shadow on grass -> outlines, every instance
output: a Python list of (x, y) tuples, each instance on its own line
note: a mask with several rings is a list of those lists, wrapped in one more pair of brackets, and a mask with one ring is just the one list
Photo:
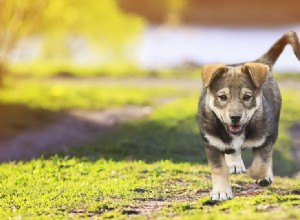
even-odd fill
[(31, 140), (24, 138), (19, 138), (29, 133), (35, 133), (45, 128), (49, 125), (56, 121), (61, 113), (38, 108), (32, 108), (25, 105), (19, 104), (5, 104), (1, 103), (0, 106), (0, 162), (13, 161), (23, 159), (30, 159), (37, 156), (41, 156), (43, 152), (36, 150), (32, 147), (33, 143), (37, 140)]
[[(100, 158), (111, 159), (115, 161), (134, 160), (142, 160), (146, 162), (153, 162), (163, 160), (169, 160), (176, 162), (207, 163), (207, 161), (200, 136), (196, 117), (189, 117), (173, 120), (160, 120), (142, 119), (117, 126), (111, 126), (108, 132), (100, 133), (100, 127), (103, 131), (103, 126), (104, 125), (71, 116), (68, 121), (76, 121), (83, 126), (83, 131), (88, 127), (90, 132), (95, 131), (95, 137), (98, 130), (100, 137), (93, 141), (83, 145), (76, 141), (77, 136), (73, 133), (61, 134), (66, 139), (73, 139), (72, 144), (77, 143), (78, 146), (70, 149), (59, 155), (64, 156), (85, 157), (92, 161), (96, 161)], [(62, 113), (39, 109), (33, 109), (23, 105), (5, 104), (0, 104), (0, 118), (1, 122), (0, 129), (0, 142), (23, 132), (42, 128), (50, 124), (60, 116), (62, 116)], [(292, 166), (292, 162), (275, 148), (274, 155), (274, 168), (275, 174), (283, 176), (292, 175), (295, 171)], [(49, 142), (48, 148), (39, 148), (43, 150), (34, 152), (31, 157), (27, 157), (23, 159), (35, 158), (44, 155), (50, 156), (54, 153), (46, 153), (52, 147)], [(251, 159), (251, 151), (244, 154), (246, 163), (249, 164)], [(55, 142), (55, 145), (64, 144)], [(20, 149), (24, 149), (24, 146), (20, 146)], [(78, 135), (79, 136), (81, 130), (78, 130)]]
[[(168, 123), (160, 123), (156, 121), (146, 120), (141, 120), (124, 124), (105, 136), (101, 137), (94, 141), (83, 146), (73, 148), (68, 156), (85, 157), (90, 160), (95, 161), (101, 158), (110, 159), (115, 161), (132, 160), (142, 160), (146, 162), (153, 162), (163, 160), (170, 160), (174, 162), (186, 162), (206, 164), (207, 161), (202, 142), (199, 132), (196, 117), (190, 117), (182, 120), (171, 123), (173, 125), (168, 125)], [(292, 161), (290, 161), (275, 148), (273, 165), (275, 175), (284, 176), (292, 176), (296, 171), (292, 165)], [(245, 163), (249, 166), (252, 159), (252, 154), (250, 150), (243, 152), (243, 158), (245, 159)]]
[(186, 162), (205, 163), (207, 162), (198, 130), (197, 125), (196, 118), (189, 117), (183, 120), (172, 123), (172, 125), (149, 120), (140, 120), (122, 125), (110, 133), (84, 146), (76, 147), (70, 152), (72, 156), (86, 157), (91, 160), (96, 160), (100, 158), (111, 159), (116, 161), (127, 160), (142, 160), (146, 162), (153, 162), (163, 160), (170, 160), (174, 162)]
[(0, 141), (3, 141), (9, 138), (11, 138), (26, 131), (37, 129), (39, 129), (55, 121), (59, 113), (43, 109), (31, 108), (25, 105), (19, 104), (0, 104)]

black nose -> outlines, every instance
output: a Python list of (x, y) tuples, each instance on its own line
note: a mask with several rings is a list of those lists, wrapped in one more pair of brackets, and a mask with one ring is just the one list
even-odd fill
[(240, 121), (241, 117), (241, 115), (234, 115), (230, 116), (231, 121), (234, 123), (238, 123)]

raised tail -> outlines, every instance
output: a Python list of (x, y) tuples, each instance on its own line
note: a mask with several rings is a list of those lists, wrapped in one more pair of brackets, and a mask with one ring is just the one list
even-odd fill
[(283, 51), (286, 45), (289, 44), (292, 46), (294, 53), (300, 62), (300, 45), (298, 37), (296, 33), (296, 32), (291, 31), (286, 33), (280, 38), (280, 39), (276, 41), (268, 51), (258, 59), (253, 62), (256, 62), (268, 65), (270, 68), (271, 69)]

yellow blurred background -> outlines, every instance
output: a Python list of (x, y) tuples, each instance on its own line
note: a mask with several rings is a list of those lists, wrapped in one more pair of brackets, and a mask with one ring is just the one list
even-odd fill
[[(40, 72), (41, 66), (47, 66), (55, 72), (70, 72), (75, 71), (71, 66), (79, 66), (83, 68), (92, 67), (92, 71), (103, 68), (108, 72), (112, 69), (131, 71), (138, 69), (154, 69), (186, 67), (192, 65), (200, 66), (204, 63), (221, 61), (232, 62), (238, 62), (257, 58), (275, 40), (285, 31), (292, 29), (299, 32), (300, 13), (299, 2), (294, 0), (282, 1), (245, 1), (229, 0), (225, 1), (189, 0), (89, 0), (85, 1), (81, 0), (0, 0), (0, 50), (1, 72), (8, 72), (8, 63), (13, 64), (10, 71), (15, 72)], [(291, 55), (283, 55), (284, 57), (278, 65), (278, 71), (300, 71)], [(291, 60), (292, 64), (285, 65), (287, 59)]]

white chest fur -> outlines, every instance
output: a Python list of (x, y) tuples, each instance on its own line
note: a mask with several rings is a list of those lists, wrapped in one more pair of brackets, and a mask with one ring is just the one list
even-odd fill
[(265, 141), (265, 137), (262, 138), (257, 140), (245, 140), (245, 138), (244, 134), (243, 134), (239, 136), (232, 136), (232, 141), (228, 144), (224, 143), (220, 138), (206, 134), (205, 136), (209, 143), (211, 145), (223, 151), (226, 149), (233, 149), (238, 150), (242, 148), (249, 148), (258, 147), (262, 145)]

